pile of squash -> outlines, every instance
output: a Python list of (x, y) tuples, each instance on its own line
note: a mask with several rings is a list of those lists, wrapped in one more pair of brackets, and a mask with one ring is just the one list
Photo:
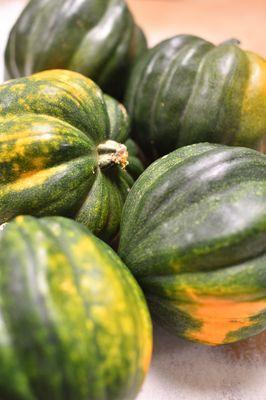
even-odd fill
[(195, 36), (179, 35), (148, 49), (145, 37), (123, 0), (30, 0), (11, 31), (5, 54), (6, 82), (0, 86), (0, 259), (0, 398), (4, 400), (132, 400), (136, 398), (149, 367), (152, 350), (152, 327), (150, 313), (159, 324), (179, 336), (202, 344), (219, 345), (242, 340), (266, 329), (266, 155), (266, 61), (256, 54), (242, 50), (236, 40), (226, 41), (218, 46)]

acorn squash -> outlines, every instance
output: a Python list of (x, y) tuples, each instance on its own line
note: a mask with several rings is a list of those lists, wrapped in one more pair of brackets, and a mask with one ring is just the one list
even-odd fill
[[(10, 81), (0, 87), (0, 224), (5, 222), (20, 214), (27, 214), (35, 216), (60, 215), (73, 218), (89, 227), (97, 235), (108, 240), (114, 237), (118, 231), (123, 203), (133, 182), (131, 175), (123, 169), (127, 166), (127, 150), (124, 144), (117, 143), (114, 139), (113, 125), (121, 142), (127, 141), (128, 129), (127, 115), (125, 109), (114, 100), (109, 100), (117, 110), (113, 115), (106, 104), (102, 92), (90, 79), (71, 71), (55, 70), (42, 72), (33, 76)], [(133, 153), (133, 165), (138, 162)], [(134, 168), (133, 175), (137, 176)]]
[(56, 0), (31, 0), (25, 8), (15, 24), (10, 34), (5, 54), (6, 74), (7, 79), (27, 76), (40, 71), (50, 69), (67, 69), (82, 73), (95, 81), (106, 92), (118, 98), (122, 97), (130, 68), (141, 54), (145, 52), (147, 47), (145, 37), (142, 31), (135, 23), (133, 17), (124, 0)]
[(258, 333), (266, 328), (266, 156), (252, 149), (208, 144), (195, 144), (177, 150), (153, 163), (141, 176), (134, 185), (126, 201), (122, 216), (119, 254), (133, 273), (144, 290), (153, 314), (162, 325), (178, 335), (187, 339), (206, 344), (217, 345), (237, 341)]
[(140, 388), (150, 363), (152, 337), (150, 318), (143, 294), (128, 270), (111, 248), (91, 234), (85, 227), (73, 221), (60, 217), (50, 217), (39, 219), (19, 216), (5, 227), (0, 234), (0, 261), (1, 265), (0, 286), (1, 299), (0, 362), (0, 399), (25, 400), (115, 400), (134, 399)]
[(240, 49), (235, 40), (228, 41), (216, 46), (209, 42), (198, 37), (187, 35), (180, 35), (160, 43), (143, 56), (134, 67), (129, 83), (126, 98), (126, 105), (132, 118), (133, 128), (133, 135), (143, 150), (150, 158), (154, 159), (180, 147), (203, 141), (256, 148), (265, 147), (266, 139), (266, 60), (253, 53)]

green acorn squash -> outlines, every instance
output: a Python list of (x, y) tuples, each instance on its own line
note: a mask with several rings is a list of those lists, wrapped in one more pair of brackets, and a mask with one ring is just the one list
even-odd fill
[(0, 398), (14, 400), (114, 400), (135, 399), (150, 364), (152, 338), (151, 333), (151, 322), (143, 294), (126, 267), (110, 247), (95, 237), (83, 226), (73, 221), (60, 217), (49, 217), (38, 220), (32, 217), (16, 217), (0, 234), (0, 257), (1, 269), (0, 282), (1, 304), (0, 357)]
[[(106, 105), (102, 92), (92, 81), (75, 72), (59, 70), (38, 73), (30, 77), (9, 81), (0, 87), (0, 224), (5, 222), (20, 214), (28, 214), (36, 216), (59, 215), (71, 217), (85, 224), (97, 235), (107, 240), (115, 236), (119, 228), (122, 206), (133, 181), (131, 174), (122, 169), (127, 165), (127, 148), (114, 140), (114, 127), (121, 142), (127, 141), (128, 123), (125, 109), (114, 100), (109, 99), (113, 110), (118, 109), (111, 114), (110, 107)], [(133, 153), (133, 165), (138, 162)], [(136, 176), (135, 168), (132, 174)]]
[(5, 59), (7, 79), (25, 76), (48, 69), (67, 69), (82, 73), (97, 82), (104, 91), (118, 98), (122, 97), (130, 68), (141, 54), (145, 52), (147, 47), (145, 36), (141, 30), (135, 23), (133, 17), (124, 0), (56, 0), (31, 0), (25, 8), (12, 29), (6, 49)]
[(133, 187), (126, 201), (122, 217), (119, 254), (133, 273), (144, 290), (155, 318), (164, 326), (184, 338), (206, 344), (216, 345), (237, 341), (258, 333), (266, 328), (266, 156), (254, 150), (237, 147), (207, 144), (195, 144), (177, 150), (153, 163), (141, 176)]
[(128, 87), (126, 98), (126, 105), (132, 118), (134, 137), (149, 157), (156, 158), (182, 146), (205, 141), (230, 145), (238, 145), (247, 147), (258, 148), (266, 138), (266, 61), (256, 54), (240, 49), (234, 40), (225, 42), (217, 47), (205, 40), (191, 35), (180, 35), (160, 43), (143, 56), (134, 67)]

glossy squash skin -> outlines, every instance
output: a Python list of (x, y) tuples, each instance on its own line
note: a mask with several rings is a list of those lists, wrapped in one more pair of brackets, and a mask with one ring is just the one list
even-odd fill
[(138, 393), (150, 363), (152, 338), (151, 333), (151, 322), (143, 294), (131, 274), (111, 248), (93, 235), (83, 226), (74, 221), (59, 217), (49, 217), (38, 220), (32, 217), (16, 217), (0, 234), (0, 251), (1, 271), (0, 282), (1, 304), (0, 359), (0, 396), (2, 400), (133, 400)]
[(111, 139), (114, 135), (112, 126), (116, 125), (122, 142), (127, 140), (128, 125), (126, 111), (115, 100), (111, 100), (120, 112), (110, 116), (102, 91), (89, 79), (73, 71), (53, 70), (39, 73), (30, 77), (9, 81), (0, 87), (0, 224), (5, 222), (20, 214), (27, 214), (35, 216), (60, 215), (73, 218), (89, 227), (96, 235), (108, 240), (114, 237), (118, 231), (123, 203), (133, 182), (133, 178), (124, 169), (127, 163), (127, 148)]
[(6, 49), (5, 59), (7, 79), (25, 76), (48, 69), (67, 69), (79, 72), (97, 82), (104, 91), (120, 99), (123, 95), (129, 71), (138, 57), (146, 51), (147, 46), (144, 34), (136, 24), (124, 0), (37, 0), (31, 0), (25, 8), (12, 29)]
[(141, 58), (134, 68), (129, 84), (126, 97), (126, 105), (133, 122), (133, 136), (146, 154), (153, 159), (170, 152), (180, 147), (199, 142), (209, 142), (263, 149), (263, 140), (265, 147), (266, 139), (266, 61), (258, 55), (241, 49), (234, 40), (225, 42), (217, 47), (205, 40), (191, 35), (179, 35), (157, 45)]
[(240, 340), (263, 331), (266, 327), (266, 156), (254, 150), (244, 148), (207, 144), (196, 144), (179, 149), (156, 161), (142, 174), (133, 187), (126, 201), (122, 217), (119, 254), (133, 273), (144, 290), (155, 318), (165, 327), (180, 336), (192, 341), (213, 345), (219, 345)]

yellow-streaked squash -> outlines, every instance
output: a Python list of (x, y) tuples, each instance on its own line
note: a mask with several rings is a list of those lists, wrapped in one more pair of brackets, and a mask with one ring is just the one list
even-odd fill
[(60, 217), (49, 217), (41, 219), (19, 216), (5, 227), (0, 234), (0, 261), (1, 265), (0, 286), (1, 299), (0, 312), (1, 327), (0, 332), (0, 399), (25, 400), (43, 400), (47, 399), (60, 400), (132, 400), (136, 397), (150, 364), (152, 341), (152, 331), (150, 318), (143, 294), (127, 268), (109, 246), (89, 232), (87, 228), (71, 220)]

